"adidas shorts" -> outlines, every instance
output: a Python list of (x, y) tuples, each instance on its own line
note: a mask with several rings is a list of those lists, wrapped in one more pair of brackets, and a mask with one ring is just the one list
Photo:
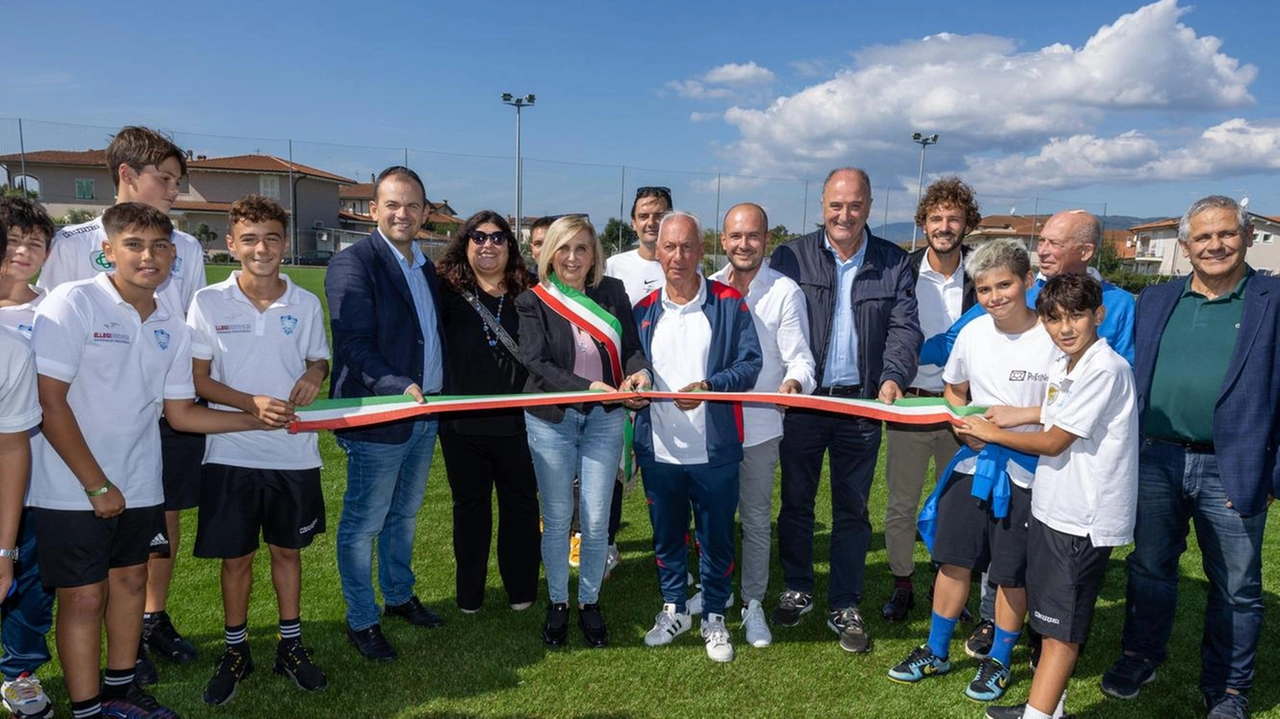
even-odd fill
[(977, 572), (986, 571), (994, 584), (1011, 588), (1022, 587), (1026, 584), (1027, 553), (1027, 523), (1030, 518), (1031, 490), (1012, 484), (1009, 510), (1006, 517), (998, 520), (993, 516), (989, 501), (976, 499), (971, 494), (974, 476), (957, 472), (953, 474), (938, 503), (937, 525), (932, 558), (935, 563), (962, 567)]
[(176, 511), (196, 507), (200, 500), (200, 487), (203, 470), (202, 464), (205, 451), (205, 435), (177, 431), (162, 417), (159, 422), (161, 443), (162, 467), (162, 477), (166, 511)]
[(325, 510), (319, 468), (303, 470), (274, 470), (233, 467), (219, 464), (207, 464), (202, 482), (198, 526), (193, 555), (203, 558), (237, 558), (255, 551), (259, 545), (259, 533), (267, 544), (288, 549), (300, 549), (311, 544), (315, 536), (325, 531)]
[(133, 566), (146, 563), (151, 554), (169, 555), (169, 543), (165, 525), (163, 504), (149, 507), (128, 508), (121, 514), (108, 519), (100, 519), (91, 511), (32, 508), (36, 532), (36, 544), (42, 584), (50, 588), (68, 588), (95, 584), (107, 579), (110, 569)]
[(1032, 517), (1029, 529), (1027, 587), (1029, 625), (1038, 633), (1063, 642), (1083, 644), (1087, 640), (1097, 598), (1101, 588), (1112, 549), (1108, 547), (1094, 547), (1090, 539), (1057, 531)]

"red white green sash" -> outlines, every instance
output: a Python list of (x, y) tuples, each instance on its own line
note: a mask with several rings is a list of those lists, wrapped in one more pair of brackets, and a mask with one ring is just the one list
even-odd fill
[(614, 383), (620, 383), (624, 377), (621, 360), (621, 344), (622, 326), (618, 319), (581, 291), (564, 284), (553, 273), (548, 276), (549, 281), (536, 284), (532, 291), (554, 312), (604, 346), (612, 368)]

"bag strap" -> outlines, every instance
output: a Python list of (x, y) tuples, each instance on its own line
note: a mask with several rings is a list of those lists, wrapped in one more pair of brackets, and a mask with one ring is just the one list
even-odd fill
[(517, 343), (502, 326), (495, 316), (482, 304), (474, 294), (467, 290), (463, 290), (461, 294), (475, 310), (493, 333), (502, 343), (513, 357), (519, 361), (519, 352)]

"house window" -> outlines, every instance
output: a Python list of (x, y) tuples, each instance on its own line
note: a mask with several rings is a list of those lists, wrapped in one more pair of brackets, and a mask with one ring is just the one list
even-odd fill
[(95, 184), (93, 179), (76, 178), (75, 183), (75, 198), (78, 200), (91, 200), (95, 199)]
[(1274, 235), (1269, 233), (1259, 233), (1259, 241), (1264, 244), (1271, 244), (1274, 238)]
[(274, 175), (262, 175), (260, 178), (260, 194), (265, 197), (279, 201), (280, 196), (279, 177)]
[(39, 179), (34, 176), (18, 174), (12, 177), (9, 184), (13, 187), (26, 189), (27, 191), (35, 193), (34, 198), (39, 199), (41, 187)]

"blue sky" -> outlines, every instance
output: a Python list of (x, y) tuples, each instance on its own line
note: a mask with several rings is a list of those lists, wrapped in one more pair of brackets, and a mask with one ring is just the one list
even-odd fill
[[(601, 224), (643, 184), (668, 185), (681, 205), (714, 226), (718, 172), (721, 213), (734, 201), (756, 200), (793, 231), (817, 220), (819, 181), (831, 167), (855, 163), (871, 171), (875, 197), (872, 224), (907, 219), (913, 211), (920, 154), (911, 132), (939, 133), (942, 141), (928, 149), (926, 176), (955, 171), (976, 187), (986, 214), (1055, 210), (1074, 205), (1109, 214), (1174, 215), (1204, 193), (1249, 196), (1252, 210), (1280, 216), (1280, 86), (1275, 80), (1280, 2), (1191, 4), (1124, 2), (788, 2), (384, 2), (56, 3), (6, 0), (4, 10), (9, 64), (0, 82), (0, 118), (23, 118), (27, 149), (103, 147), (111, 129), (130, 122), (171, 130), (181, 145), (209, 155), (257, 152), (285, 155), (292, 137), (296, 160), (359, 179), (406, 158), (427, 180), (429, 197), (448, 199), (463, 214), (488, 207), (514, 212), (514, 111), (499, 102), (500, 92), (536, 93), (537, 105), (523, 113), (524, 214), (588, 211)], [(0, 119), (0, 150), (16, 151), (15, 123)]]

